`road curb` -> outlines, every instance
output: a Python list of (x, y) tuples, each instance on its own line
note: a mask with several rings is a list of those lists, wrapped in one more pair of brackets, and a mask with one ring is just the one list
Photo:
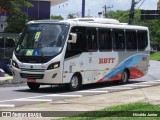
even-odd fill
[(0, 85), (9, 84), (23, 83), (23, 82), (15, 80), (14, 81), (12, 76), (8, 77), (0, 77)]

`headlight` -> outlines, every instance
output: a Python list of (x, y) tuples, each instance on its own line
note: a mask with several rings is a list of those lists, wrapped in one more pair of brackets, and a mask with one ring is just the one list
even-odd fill
[(19, 68), (18, 64), (13, 60), (12, 61), (12, 66), (15, 66), (13, 67)]
[(59, 68), (60, 66), (60, 62), (56, 62), (51, 64), (50, 64), (47, 69), (47, 70)]

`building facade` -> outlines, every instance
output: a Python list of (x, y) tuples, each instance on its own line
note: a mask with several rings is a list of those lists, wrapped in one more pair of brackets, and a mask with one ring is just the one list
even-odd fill
[(0, 16), (0, 32), (3, 32), (5, 27), (7, 26), (6, 19), (8, 18), (4, 15), (2, 16)]
[(51, 2), (49, 1), (30, 1), (33, 5), (33, 7), (26, 8), (28, 7), (22, 8), (22, 11), (26, 13), (27, 13), (30, 18), (35, 19), (49, 19), (50, 17), (50, 10)]
[(160, 0), (159, 0), (157, 4), (157, 10), (160, 10)]
[[(26, 7), (22, 8), (22, 11), (28, 14), (28, 16), (32, 19), (50, 19), (51, 7), (52, 6), (57, 5), (61, 3), (68, 1), (66, 0), (27, 0), (30, 1), (33, 5), (33, 7), (28, 8)], [(7, 13), (5, 12), (1, 12), (0, 15), (0, 32), (3, 32), (4, 28), (7, 26), (6, 19), (7, 17)]]

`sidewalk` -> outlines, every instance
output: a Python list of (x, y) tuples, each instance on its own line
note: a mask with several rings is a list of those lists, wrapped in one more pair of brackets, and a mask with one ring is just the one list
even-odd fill
[(20, 83), (20, 81), (17, 81), (13, 80), (13, 76), (11, 76), (7, 74), (5, 74), (5, 77), (0, 77), (0, 85), (7, 84), (11, 84)]
[[(55, 101), (44, 103), (37, 104), (14, 108), (5, 109), (1, 110), (0, 111), (23, 111), (92, 111), (99, 110), (104, 108), (113, 106), (126, 104), (136, 102), (140, 102), (138, 101), (144, 102), (148, 102), (152, 104), (159, 105), (160, 105), (160, 84), (159, 86), (155, 86), (146, 88), (142, 88), (131, 90), (117, 92), (101, 94), (97, 95), (84, 97), (78, 98), (67, 99)], [(20, 120), (49, 120), (53, 118), (51, 118), (17, 118)], [(7, 120), (2, 118), (1, 118), (1, 120)], [(8, 118), (6, 119), (11, 120), (14, 118), (9, 119)]]
[(0, 77), (0, 85), (3, 84), (11, 84), (13, 81), (13, 77), (8, 75), (9, 74), (5, 74), (5, 77)]

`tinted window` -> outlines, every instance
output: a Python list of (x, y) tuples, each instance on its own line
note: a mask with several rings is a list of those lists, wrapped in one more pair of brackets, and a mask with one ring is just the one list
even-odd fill
[(124, 50), (125, 48), (125, 43), (124, 30), (114, 30), (114, 38), (113, 36), (114, 40), (114, 49), (117, 50)]
[(112, 43), (111, 30), (105, 29), (99, 29), (98, 33), (99, 43), (99, 49), (102, 50), (112, 50)]
[(84, 27), (74, 27), (71, 29), (71, 33), (76, 33), (77, 35), (77, 39), (76, 43), (69, 43), (69, 41), (67, 45), (67, 49), (66, 53), (65, 58), (67, 58), (80, 54), (84, 51), (87, 51), (87, 47), (86, 34), (86, 28)]
[(137, 50), (137, 42), (136, 35), (136, 31), (126, 31), (126, 46), (127, 50)]
[(73, 50), (82, 50), (80, 51), (86, 50), (87, 46), (86, 45), (86, 39), (85, 41), (86, 37), (85, 39), (86, 33), (86, 28), (82, 27), (73, 27), (71, 31), (71, 33), (76, 33), (77, 35), (77, 42), (75, 43), (70, 43), (72, 51)]
[(97, 50), (98, 46), (97, 48), (97, 32), (96, 28), (88, 28), (87, 30), (87, 34), (88, 48), (90, 50)]
[(138, 37), (138, 48), (139, 50), (143, 50), (147, 47), (148, 43), (147, 32), (145, 31), (138, 31), (137, 35)]

